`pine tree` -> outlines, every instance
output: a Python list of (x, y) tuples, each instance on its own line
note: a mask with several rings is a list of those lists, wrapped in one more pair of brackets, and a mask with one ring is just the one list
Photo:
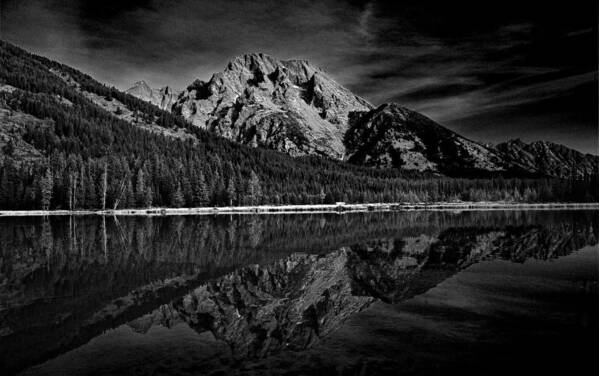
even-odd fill
[(82, 163), (80, 166), (78, 179), (77, 183), (77, 187), (79, 204), (80, 207), (85, 207), (86, 201), (86, 191), (87, 193), (86, 186), (86, 181), (85, 164)]
[(11, 206), (12, 188), (9, 180), (8, 173), (7, 169), (5, 167), (2, 172), (2, 176), (0, 179), (0, 204), (4, 208), (8, 208)]
[(123, 193), (123, 198), (122, 198), (124, 206), (125, 207), (134, 207), (136, 204), (136, 200), (131, 179), (127, 177), (126, 182), (126, 187)]
[(261, 203), (262, 195), (262, 189), (259, 178), (255, 172), (251, 169), (250, 178), (248, 184), (248, 194), (251, 205), (257, 205)]
[(209, 198), (209, 194), (207, 185), (205, 179), (203, 172), (199, 172), (195, 188), (195, 201), (198, 206), (204, 206), (208, 204)]
[(51, 202), (52, 197), (53, 185), (53, 176), (51, 170), (48, 168), (45, 173), (40, 182), (41, 204), (42, 210), (49, 210)]
[(181, 187), (184, 199), (185, 205), (189, 207), (193, 206), (193, 190), (191, 186), (191, 183), (188, 177), (184, 174), (181, 178)]
[(137, 174), (136, 182), (135, 186), (136, 194), (136, 201), (137, 205), (141, 206), (145, 206), (146, 196), (146, 191), (148, 188), (145, 181), (145, 176), (143, 168), (140, 168)]
[(225, 188), (222, 175), (221, 175), (217, 173), (214, 176), (212, 195), (211, 200), (214, 205), (218, 205), (222, 204), (223, 200), (222, 199), (225, 194), (226, 196)]
[(77, 193), (77, 188), (78, 176), (75, 172), (70, 172), (68, 178), (68, 191), (67, 195), (68, 199), (68, 204), (69, 210), (75, 210), (77, 207), (77, 198), (78, 200)]
[(235, 181), (233, 176), (232, 175), (229, 179), (228, 184), (226, 189), (226, 193), (229, 206), (233, 206), (234, 199), (236, 198), (236, 192)]
[(147, 208), (151, 207), (153, 200), (153, 192), (151, 187), (149, 186), (147, 186), (145, 190), (144, 197), (142, 204), (143, 207)]
[(100, 184), (101, 184), (100, 189), (100, 205), (102, 210), (106, 210), (106, 200), (108, 184), (107, 178), (108, 180), (108, 166), (107, 161), (104, 161), (104, 169), (102, 173)]
[(179, 208), (183, 206), (185, 202), (182, 190), (181, 185), (179, 182), (175, 191), (172, 196), (171, 205), (174, 207)]
[(87, 201), (86, 206), (89, 208), (95, 208), (98, 200), (96, 190), (96, 182), (94, 181), (94, 177), (90, 168), (88, 171), (87, 178), (86, 188), (87, 192), (86, 197), (87, 195)]

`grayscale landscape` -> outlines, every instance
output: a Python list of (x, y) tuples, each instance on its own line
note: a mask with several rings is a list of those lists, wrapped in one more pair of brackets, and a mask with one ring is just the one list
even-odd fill
[(597, 4), (454, 3), (334, 0), (318, 1), (136, 1), (0, 0), (0, 375), (431, 375), (580, 374), (597, 367), (599, 292), (599, 154), (597, 60)]

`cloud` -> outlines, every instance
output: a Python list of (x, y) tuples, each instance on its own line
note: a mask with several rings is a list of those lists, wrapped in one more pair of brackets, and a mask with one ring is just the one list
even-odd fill
[[(563, 119), (583, 113), (587, 130), (596, 124), (597, 103), (588, 104), (579, 88), (596, 82), (597, 48), (595, 9), (580, 7), (527, 7), (518, 1), (490, 2), (470, 4), (468, 10), (455, 3), (340, 0), (297, 0), (292, 2), (248, 0), (239, 0), (234, 3), (209, 0), (137, 0), (133, 1), (3, 0), (2, 37), (36, 52), (76, 67), (107, 83), (126, 89), (132, 82), (143, 79), (155, 86), (170, 85), (181, 89), (196, 78), (207, 79), (237, 55), (250, 52), (266, 52), (283, 59), (298, 58), (307, 59), (322, 67), (340, 83), (375, 104), (394, 101), (423, 112), (434, 119), (448, 125), (474, 124), (478, 118), (489, 127), (501, 127), (502, 118), (536, 119), (540, 130), (547, 121), (542, 104), (560, 97), (577, 97), (562, 104)], [(512, 129), (505, 137), (517, 136), (517, 129)], [(496, 129), (486, 129), (487, 134), (496, 134)]]
[(359, 17), (358, 28), (358, 33), (364, 37), (369, 38), (372, 36), (369, 30), (370, 26), (370, 22), (373, 15), (374, 9), (374, 3), (369, 1), (364, 8)]
[(418, 106), (417, 110), (421, 111), (434, 118), (441, 118), (445, 121), (452, 121), (470, 117), (504, 108), (515, 107), (563, 96), (580, 86), (597, 82), (597, 71), (559, 78), (549, 81), (544, 81), (522, 86), (517, 86), (499, 91), (493, 86), (479, 90), (469, 91), (463, 94), (444, 96), (437, 99), (429, 100), (423, 105)]
[[(244, 0), (236, 1), (234, 6), (227, 2), (186, 0), (174, 2), (158, 1), (138, 1), (136, 6), (118, 6), (118, 2), (111, 1), (106, 11), (97, 1), (71, 2), (60, 0), (40, 1), (25, 0), (13, 3), (6, 16), (8, 39), (60, 60), (67, 56), (70, 63), (122, 89), (139, 78), (144, 78), (156, 85), (170, 84), (181, 88), (197, 77), (208, 79), (212, 72), (219, 71), (235, 56), (250, 52), (266, 52), (282, 58), (307, 58), (324, 67), (355, 46), (354, 41), (359, 32), (354, 28), (360, 13), (360, 8), (347, 7), (341, 1), (318, 1), (302, 0), (291, 2)], [(51, 36), (58, 43), (42, 40), (38, 36)], [(25, 19), (26, 30), (15, 21), (20, 17)], [(70, 51), (56, 51), (57, 45), (62, 45)]]

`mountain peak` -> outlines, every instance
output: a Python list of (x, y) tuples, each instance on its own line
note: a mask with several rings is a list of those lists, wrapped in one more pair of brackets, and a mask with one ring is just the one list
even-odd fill
[(140, 99), (151, 103), (165, 110), (169, 110), (170, 111), (177, 94), (168, 86), (166, 86), (160, 89), (154, 89), (148, 85), (148, 83), (144, 80), (139, 80), (133, 84), (131, 88), (127, 89), (125, 92)]
[(322, 74), (326, 74), (321, 68), (304, 59), (298, 59), (280, 60), (273, 56), (265, 53), (257, 52), (259, 53), (249, 53), (237, 56), (228, 63), (224, 72), (233, 72), (245, 75), (249, 74), (256, 75), (268, 75), (278, 71), (288, 76), (295, 83), (308, 81), (313, 76), (317, 73)]
[(527, 144), (524, 142), (519, 138), (515, 138), (507, 141), (506, 144), (507, 144), (514, 146), (523, 147)]
[(282, 63), (289, 68), (290, 67), (300, 67), (306, 69), (308, 69), (319, 72), (324, 73), (324, 70), (310, 62), (309, 60), (303, 59), (291, 59), (287, 60), (283, 60)]
[(408, 112), (412, 112), (412, 111), (394, 102), (387, 102), (382, 104), (375, 110), (380, 111), (391, 111)]
[(145, 88), (150, 89), (150, 87), (148, 83), (144, 80), (141, 80), (134, 82), (131, 88)]
[(463, 172), (484, 170), (489, 171), (504, 171), (499, 158), (491, 149), (467, 139), (444, 127), (425, 116), (395, 103), (389, 102), (381, 105), (372, 111), (359, 114), (351, 118), (350, 126), (344, 138), (347, 160), (352, 163), (376, 167), (394, 168), (452, 174)]
[(248, 53), (236, 57), (227, 64), (225, 71), (233, 71), (246, 70), (253, 71), (258, 70), (265, 71), (269, 72), (274, 70), (279, 63), (277, 59), (270, 55), (263, 53)]
[(196, 81), (177, 99), (174, 109), (193, 124), (209, 130), (240, 143), (277, 149), (292, 155), (318, 154), (341, 160), (344, 153), (342, 138), (347, 126), (349, 112), (370, 110), (373, 106), (337, 83), (322, 71), (305, 60), (279, 60), (265, 53), (250, 53), (238, 56), (229, 62), (223, 71), (215, 73), (208, 82)]
[(143, 80), (140, 80), (133, 83), (130, 88), (126, 90), (126, 92), (131, 93), (131, 92), (142, 93), (149, 93), (153, 90), (152, 89), (147, 82)]

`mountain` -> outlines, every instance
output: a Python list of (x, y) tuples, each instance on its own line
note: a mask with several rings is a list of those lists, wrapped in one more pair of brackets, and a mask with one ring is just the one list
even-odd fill
[(140, 99), (151, 103), (163, 110), (171, 111), (171, 109), (179, 93), (175, 92), (168, 85), (159, 89), (152, 89), (146, 82), (142, 80), (134, 83), (132, 87), (124, 92)]
[(437, 172), (447, 175), (457, 176), (482, 174), (490, 172), (500, 172), (520, 175), (565, 178), (573, 177), (582, 178), (599, 172), (599, 156), (579, 152), (562, 145), (544, 141), (538, 141), (527, 144), (519, 140), (513, 140), (493, 146), (472, 141), (444, 127), (423, 115), (392, 103), (386, 103), (368, 112), (351, 113), (348, 130), (345, 136), (346, 155), (347, 161), (366, 166)]
[[(410, 155), (429, 158), (432, 168), (420, 169), (414, 164), (397, 168), (373, 168), (343, 162), (348, 144), (356, 162), (365, 148), (359, 138), (345, 137), (351, 122), (351, 135), (363, 134), (369, 148), (389, 153), (389, 148), (377, 146), (381, 139), (362, 128), (374, 123), (375, 113), (391, 111), (396, 105), (375, 109), (327, 77), (322, 71), (303, 61), (280, 62), (260, 54), (233, 60), (224, 74), (217, 74), (207, 83), (197, 82), (180, 96), (172, 112), (162, 110), (154, 104), (100, 83), (88, 75), (68, 66), (28, 52), (0, 40), (0, 210), (129, 208), (136, 207), (194, 207), (211, 205), (306, 204), (344, 202), (407, 202), (461, 200), (512, 200), (519, 201), (592, 200), (599, 195), (596, 177), (587, 177), (576, 182), (549, 180), (489, 179), (488, 170), (478, 171), (481, 166), (500, 173), (492, 149), (471, 142), (415, 114), (406, 117), (405, 132), (391, 134), (408, 141), (407, 131), (413, 132), (426, 148), (422, 153), (409, 144)], [(182, 117), (189, 107), (197, 110), (189, 120), (208, 119), (204, 126), (194, 125)], [(205, 115), (197, 108), (213, 106), (215, 112)], [(479, 179), (448, 179), (441, 174)], [(412, 121), (430, 124), (426, 126), (407, 125)], [(444, 140), (439, 147), (434, 146), (438, 139)]]
[[(197, 127), (241, 144), (278, 150), (293, 156), (317, 155), (365, 166), (429, 172), (456, 176), (498, 173), (560, 177), (571, 175), (580, 176), (597, 169), (596, 157), (581, 154), (564, 146), (542, 143), (522, 149), (509, 143), (495, 147), (470, 140), (450, 130), (422, 115), (393, 103), (384, 104), (376, 108), (336, 82), (323, 70), (304, 60), (279, 60), (262, 52), (237, 57), (227, 64), (224, 70), (213, 75), (209, 81), (196, 80), (179, 95), (170, 108), (176, 115), (180, 115)], [(127, 92), (168, 110), (172, 99), (152, 89), (142, 80)]]
[(451, 173), (470, 171), (506, 171), (501, 155), (494, 150), (465, 138), (422, 115), (393, 103), (386, 103), (371, 111), (351, 114), (349, 128), (345, 136), (346, 155), (349, 162), (368, 166)]
[(197, 80), (184, 91), (173, 106), (173, 111), (197, 126), (234, 141), (251, 146), (261, 146), (285, 152), (293, 156), (308, 155), (319, 155), (342, 160), (344, 153), (343, 138), (346, 131), (349, 114), (354, 111), (367, 111), (373, 108), (370, 104), (334, 81), (321, 69), (303, 60), (282, 61), (265, 54), (249, 54), (236, 58), (228, 63), (224, 71), (214, 74), (208, 82)]
[[(133, 96), (102, 84), (88, 75), (61, 63), (32, 54), (6, 42), (0, 41), (0, 203), (1, 210), (62, 209), (85, 209), (164, 206), (175, 207), (193, 207), (215, 205), (330, 203), (338, 201), (359, 202), (418, 200), (411, 180), (429, 178), (424, 174), (407, 173), (397, 170), (375, 170), (317, 157), (293, 158), (283, 153), (263, 148), (251, 148), (204, 131), (174, 114)], [(444, 186), (443, 195), (461, 192), (463, 188), (456, 183), (454, 187)], [(441, 184), (443, 180), (435, 180), (430, 186)], [(491, 182), (482, 182), (486, 186), (491, 187)]]
[(559, 144), (545, 141), (538, 141), (529, 143), (525, 143), (518, 139), (514, 139), (497, 145), (496, 150), (500, 152), (506, 163), (517, 167), (525, 171), (542, 175), (564, 178), (575, 177), (581, 177), (586, 175), (595, 174), (599, 171), (599, 156), (582, 153)]

